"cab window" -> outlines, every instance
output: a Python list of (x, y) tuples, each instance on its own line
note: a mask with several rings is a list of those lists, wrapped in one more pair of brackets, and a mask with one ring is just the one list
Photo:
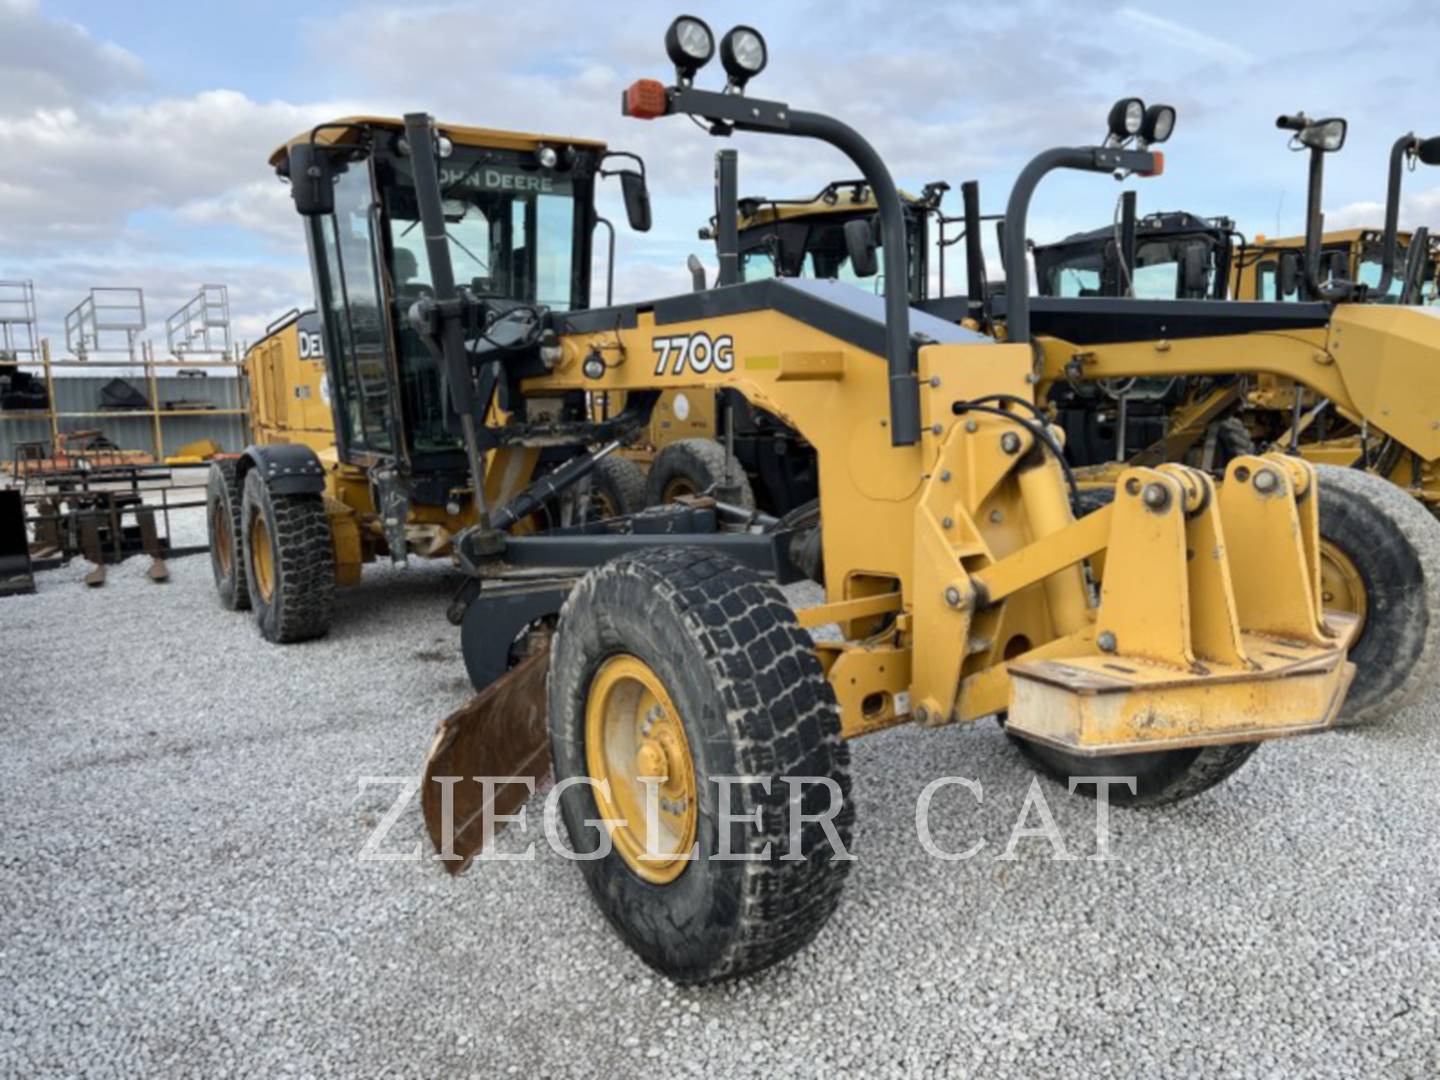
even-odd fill
[(361, 161), (344, 167), (336, 180), (334, 214), (316, 219), (312, 236), (321, 253), (324, 320), (339, 400), (337, 412), (346, 445), (363, 451), (393, 452), (393, 436), (390, 426), (386, 331), (378, 284), (373, 200), (368, 167)]

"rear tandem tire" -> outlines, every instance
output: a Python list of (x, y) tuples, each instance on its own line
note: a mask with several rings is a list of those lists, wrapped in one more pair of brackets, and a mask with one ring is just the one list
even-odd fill
[(275, 643), (293, 643), (321, 637), (328, 631), (331, 620), (335, 582), (335, 560), (331, 530), (321, 494), (273, 494), (258, 471), (252, 470), (245, 477), (242, 513), (246, 573), (255, 617), (264, 638)]
[[(670, 443), (661, 449), (650, 466), (647, 479), (646, 500), (648, 505), (655, 506), (674, 501), (679, 496), (704, 494), (724, 482), (726, 454), (723, 444), (712, 438), (689, 438)], [(737, 461), (734, 468), (733, 480), (739, 491), (730, 501), (749, 510), (756, 508), (756, 499), (748, 476)]]
[(1322, 574), (1330, 605), (1354, 608), (1354, 596), (1341, 601), (1340, 593), (1359, 593), (1364, 611), (1362, 628), (1348, 655), (1357, 671), (1337, 723), (1352, 726), (1383, 719), (1414, 702), (1434, 677), (1440, 658), (1440, 522), (1414, 497), (1380, 476), (1349, 468), (1319, 465)]
[(207, 480), (206, 503), (208, 540), (212, 572), (220, 602), (228, 610), (241, 611), (249, 609), (250, 603), (246, 577), (241, 527), (243, 494), (236, 477), (237, 459), (223, 459), (211, 463)]
[[(699, 857), (655, 872), (635, 861), (634, 817), (622, 813), (613, 832), (603, 833), (595, 788), (584, 782), (565, 788), (559, 804), (574, 850), (593, 857), (579, 863), (595, 901), (620, 935), (645, 962), (679, 983), (706, 983), (755, 971), (793, 954), (815, 937), (837, 906), (849, 867), (820, 823), (806, 821), (800, 836), (800, 859), (790, 859), (788, 777), (822, 778), (801, 788), (807, 815), (839, 806), (831, 821), (841, 850), (848, 851), (853, 827), (848, 748), (841, 737), (837, 703), (809, 639), (776, 586), (729, 558), (696, 549), (674, 548), (638, 552), (597, 567), (573, 590), (562, 611), (552, 650), (548, 687), (550, 733), (557, 784), (579, 776), (610, 781), (602, 799), (636, 798), (636, 775), (688, 778), (695, 811), (687, 818), (674, 809), (666, 839), (680, 852), (694, 835)], [(654, 723), (667, 747), (684, 746), (684, 757), (666, 756), (664, 772), (624, 774), (623, 764), (636, 744), (643, 762)], [(720, 836), (718, 777), (760, 778), (770, 785), (732, 783), (726, 850), (754, 861), (716, 860)], [(617, 665), (640, 685), (624, 699), (613, 688)]]
[(594, 517), (601, 519), (637, 513), (645, 508), (647, 481), (645, 471), (632, 460), (616, 452), (608, 455), (599, 461), (590, 475), (590, 500), (588, 509)]

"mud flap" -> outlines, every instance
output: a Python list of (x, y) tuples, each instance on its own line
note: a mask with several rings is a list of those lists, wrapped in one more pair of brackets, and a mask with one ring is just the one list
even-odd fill
[[(451, 874), (461, 872), (493, 837), (496, 817), (514, 813), (551, 769), (547, 714), (546, 680), (550, 654), (548, 646), (526, 658), (441, 722), (426, 760), (421, 793), (421, 803), (428, 834), (442, 858), (442, 864)], [(479, 778), (530, 778), (531, 786), (518, 782), (484, 785)]]

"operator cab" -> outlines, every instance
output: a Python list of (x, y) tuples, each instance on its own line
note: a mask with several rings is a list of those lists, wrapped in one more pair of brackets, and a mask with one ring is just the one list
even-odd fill
[[(831, 182), (814, 197), (802, 199), (741, 198), (738, 205), (739, 274), (742, 282), (777, 277), (839, 280), (878, 295), (884, 291), (883, 274), (875, 274), (868, 279), (852, 263), (844, 229), (848, 221), (873, 219), (878, 209), (872, 191), (864, 181)], [(912, 303), (925, 297), (928, 268), (928, 214), (938, 208), (938, 197), (928, 193), (919, 199), (901, 192), (907, 230), (908, 289)], [(716, 227), (714, 222), (700, 234), (702, 239), (716, 239)]]
[[(1377, 229), (1352, 229), (1322, 233), (1321, 264), (1332, 272), (1365, 287), (1364, 299), (1379, 303), (1396, 303), (1402, 294), (1412, 235), (1407, 231), (1398, 231), (1388, 290), (1382, 297), (1377, 289), (1384, 279), (1384, 232)], [(1295, 301), (1301, 299), (1298, 287), (1286, 292), (1281, 284), (1280, 260), (1292, 252), (1295, 259), (1303, 256), (1305, 241), (1304, 236), (1267, 241), (1257, 236), (1253, 258), (1247, 261), (1254, 263), (1254, 276), (1243, 275), (1239, 299)]]
[(1130, 293), (1137, 299), (1225, 299), (1228, 291), (1233, 240), (1239, 236), (1229, 218), (1203, 218), (1183, 211), (1150, 214), (1136, 221), (1134, 266), (1125, 266), (1120, 253), (1120, 227), (1112, 226), (1073, 235), (1055, 243), (1035, 246), (1034, 253), (1040, 295), (1054, 297), (1121, 297)]
[[(340, 461), (369, 468), (392, 461), (413, 478), (439, 481), (427, 499), (421, 482), (410, 493), (420, 502), (444, 502), (448, 491), (466, 485), (466, 454), (454, 410), (447, 397), (440, 363), (407, 318), (412, 305), (434, 293), (404, 123), (396, 118), (352, 117), (321, 125), (277, 150), (270, 159), (279, 174), (291, 180), (298, 209), (305, 218), (316, 300), (323, 327)], [(595, 223), (594, 182), (606, 151), (603, 143), (440, 124), (436, 144), (446, 236), (456, 284), (477, 298), (505, 307), (564, 312), (589, 306), (591, 238)], [(290, 176), (296, 160), (307, 175)], [(328, 178), (330, 193), (317, 189)]]

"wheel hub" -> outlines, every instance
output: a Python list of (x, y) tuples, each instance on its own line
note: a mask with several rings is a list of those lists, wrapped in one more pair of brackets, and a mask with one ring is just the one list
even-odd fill
[(249, 548), (252, 573), (259, 595), (266, 604), (272, 601), (274, 582), (273, 557), (264, 515), (257, 510), (252, 518), (249, 530)]
[(220, 500), (216, 500), (212, 506), (211, 512), (215, 525), (215, 553), (222, 572), (227, 576), (231, 573), (234, 555), (231, 540), (231, 526), (228, 507)]
[(1357, 614), (1359, 621), (1356, 633), (1357, 640), (1363, 630), (1367, 608), (1367, 600), (1365, 582), (1357, 567), (1347, 554), (1329, 541), (1322, 539), (1320, 546), (1321, 594), (1323, 607)]
[(688, 478), (678, 477), (669, 481), (664, 487), (661, 500), (666, 503), (675, 501), (682, 497), (689, 497), (697, 494), (695, 486)]
[(659, 677), (647, 664), (632, 655), (624, 654), (607, 659), (594, 675), (586, 704), (585, 738), (587, 770), (596, 783), (593, 793), (617, 851), (638, 877), (655, 884), (667, 884), (680, 876), (687, 863), (685, 856), (694, 844), (698, 819), (695, 770), (681, 718)]

